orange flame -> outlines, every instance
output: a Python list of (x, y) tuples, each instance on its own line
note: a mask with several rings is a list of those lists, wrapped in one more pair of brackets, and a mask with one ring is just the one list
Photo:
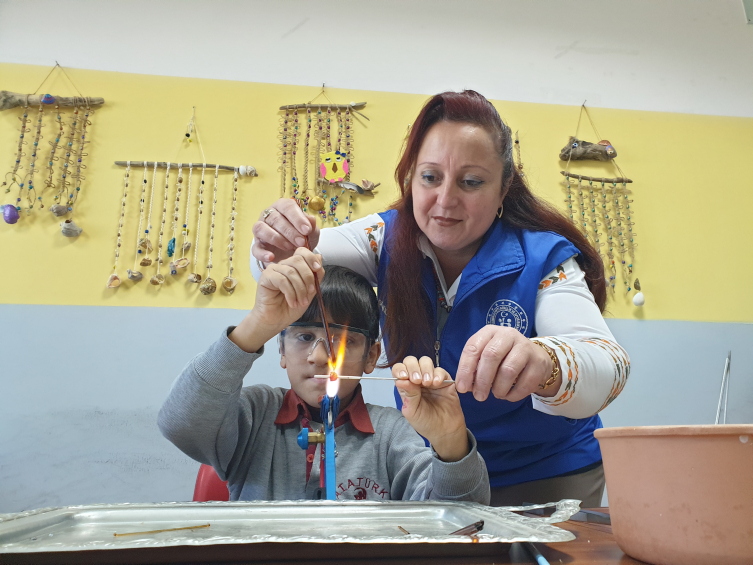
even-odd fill
[(347, 334), (345, 334), (340, 341), (334, 366), (330, 358), (329, 363), (330, 377), (327, 383), (327, 387), (326, 387), (328, 396), (333, 397), (336, 395), (339, 388), (339, 382), (338, 375), (341, 371), (344, 360), (347, 341)]

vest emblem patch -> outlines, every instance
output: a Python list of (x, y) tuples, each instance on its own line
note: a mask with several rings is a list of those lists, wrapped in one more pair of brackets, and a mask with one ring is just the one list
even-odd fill
[(486, 325), (496, 325), (513, 328), (525, 335), (528, 327), (528, 318), (526, 312), (520, 305), (513, 301), (508, 299), (502, 299), (493, 303), (488, 312), (486, 319)]

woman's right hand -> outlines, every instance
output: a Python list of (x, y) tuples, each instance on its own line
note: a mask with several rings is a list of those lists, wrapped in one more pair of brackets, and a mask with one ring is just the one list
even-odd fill
[(252, 253), (255, 258), (266, 265), (273, 262), (277, 262), (292, 257), (298, 247), (305, 247), (305, 236), (309, 237), (310, 248), (314, 249), (318, 243), (320, 232), (315, 217), (303, 213), (293, 198), (282, 198), (263, 211), (253, 228), (255, 239), (252, 248)]

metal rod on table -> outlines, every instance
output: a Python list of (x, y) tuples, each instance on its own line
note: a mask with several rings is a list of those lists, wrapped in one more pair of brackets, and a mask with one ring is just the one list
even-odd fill
[[(349, 380), (390, 380), (394, 381), (401, 380), (409, 380), (407, 379), (399, 379), (395, 377), (384, 377), (352, 376), (346, 376), (338, 375), (338, 379)], [(313, 378), (324, 379), (330, 378), (330, 375), (314, 375)], [(441, 382), (444, 384), (450, 384), (456, 382), (451, 379), (446, 379)]]
[(720, 424), (721, 413), (724, 413), (721, 423), (726, 425), (726, 415), (728, 396), (729, 375), (731, 366), (731, 351), (729, 351), (728, 356), (726, 360), (722, 378), (720, 394), (717, 411), (715, 422), (715, 424)]

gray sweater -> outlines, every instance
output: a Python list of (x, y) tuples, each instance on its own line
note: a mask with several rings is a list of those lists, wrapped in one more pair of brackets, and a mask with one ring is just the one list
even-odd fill
[[(243, 387), (243, 379), (261, 353), (246, 353), (228, 339), (230, 327), (208, 350), (192, 359), (175, 381), (159, 414), (158, 423), (163, 435), (194, 460), (213, 466), (222, 480), (227, 480), (231, 500), (291, 500), (320, 498), (319, 478), (319, 445), (307, 468), (307, 453), (298, 446), (297, 437), (302, 428), (301, 417), (282, 425), (274, 423), (285, 399), (286, 389), (259, 385)], [(465, 500), (488, 504), (490, 497), (489, 479), (483, 459), (477, 452), (475, 437), (468, 431), (470, 452), (463, 460), (450, 463), (441, 461), (397, 409), (365, 404), (375, 433), (361, 433), (348, 419), (335, 428), (337, 493), (338, 499), (401, 500)]]

